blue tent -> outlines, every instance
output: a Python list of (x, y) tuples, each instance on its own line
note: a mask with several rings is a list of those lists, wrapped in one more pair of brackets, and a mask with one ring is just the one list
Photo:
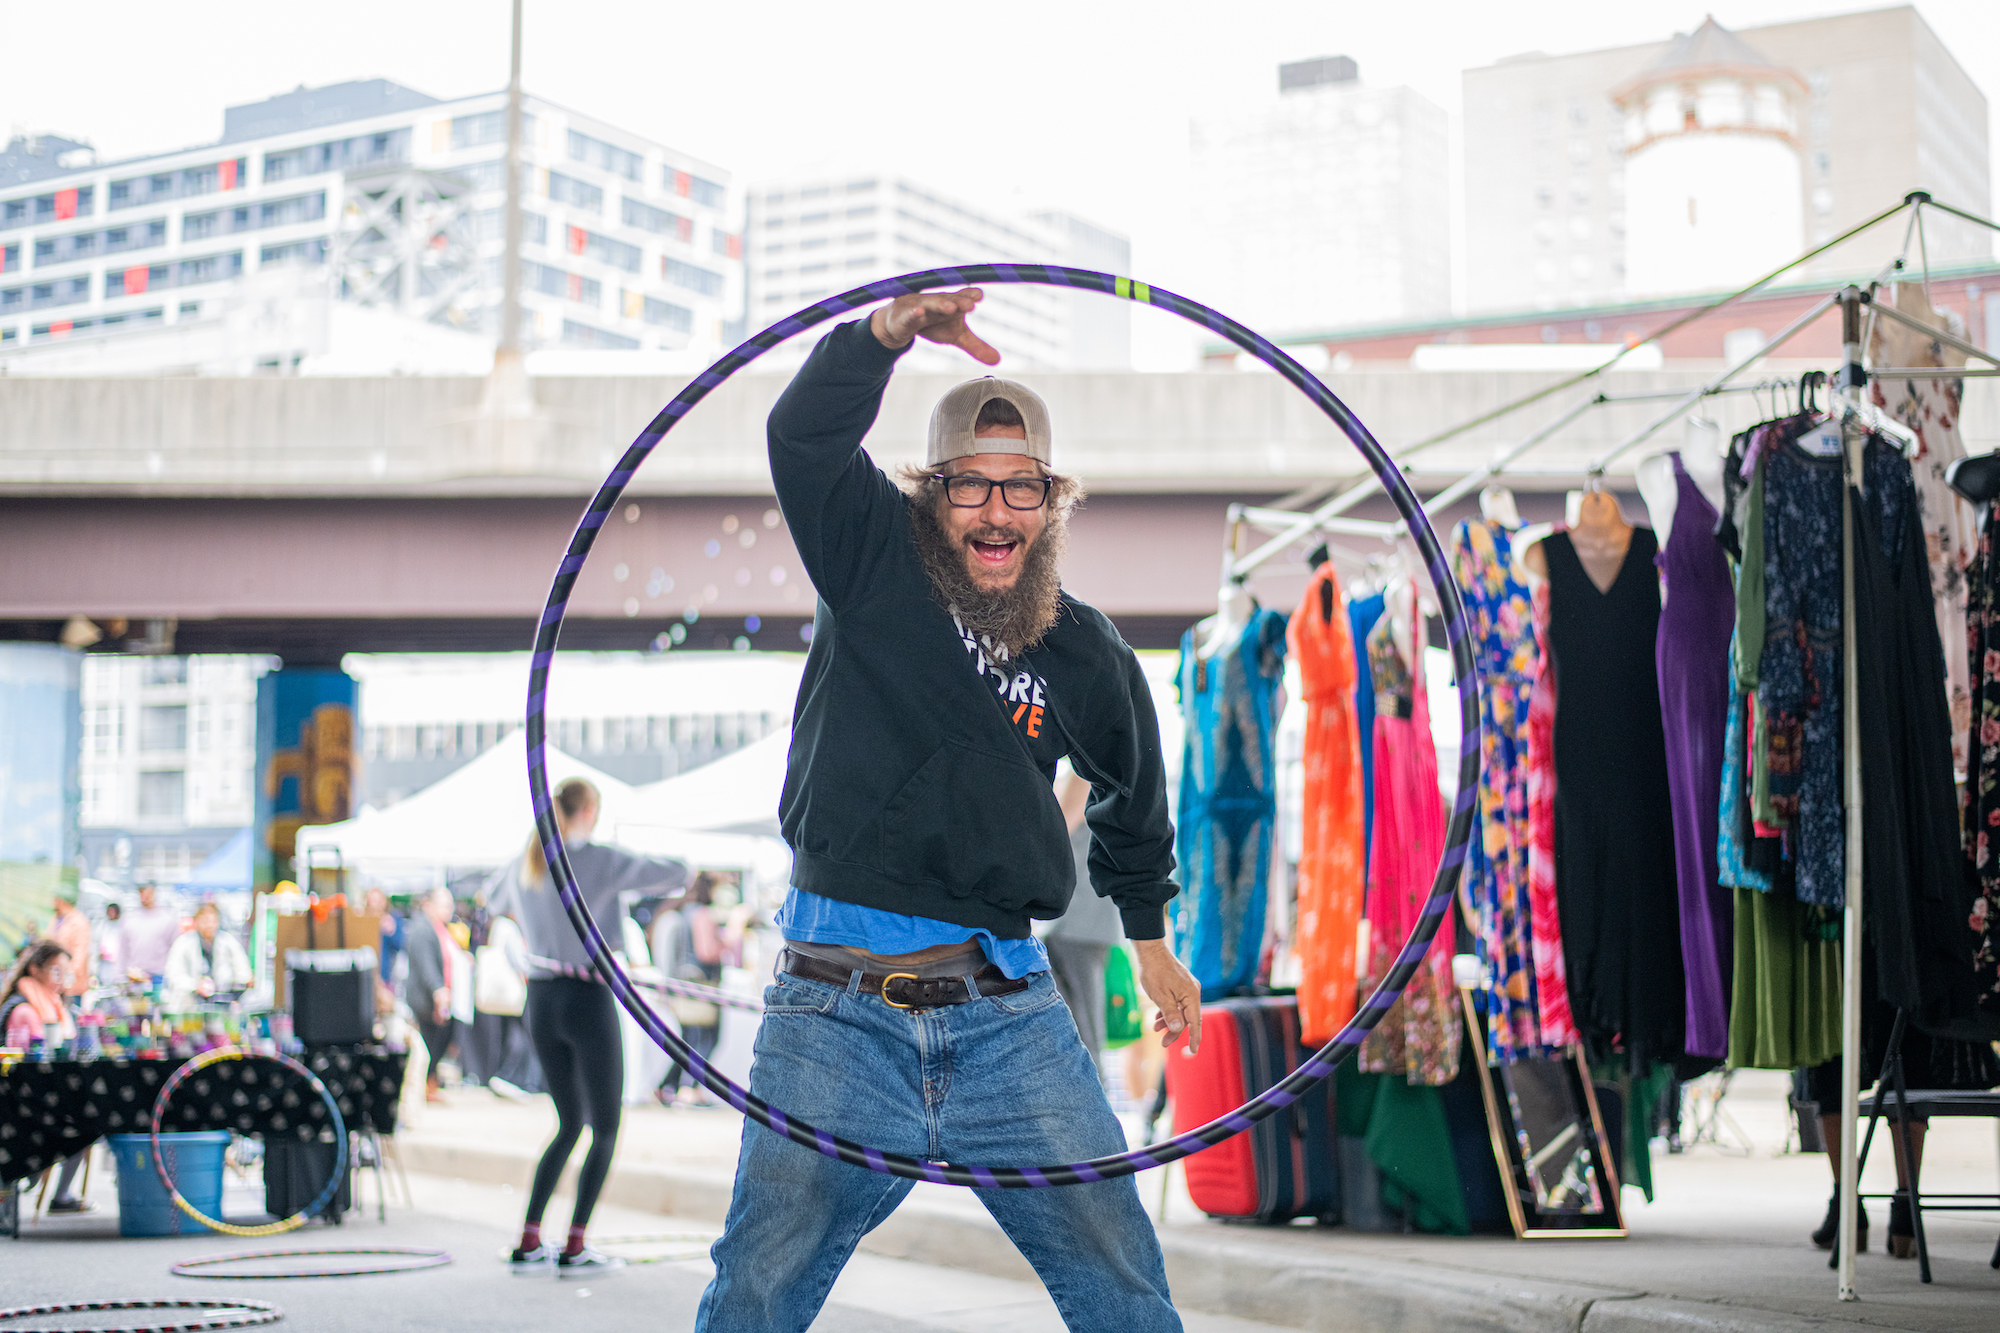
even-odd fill
[(252, 854), (251, 829), (246, 827), (238, 832), (191, 873), (179, 886), (183, 891), (201, 897), (229, 891), (248, 891), (252, 884)]

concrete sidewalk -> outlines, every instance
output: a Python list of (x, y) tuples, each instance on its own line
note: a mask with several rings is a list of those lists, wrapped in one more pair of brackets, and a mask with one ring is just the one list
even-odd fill
[[(1177, 1170), (1140, 1176), (1141, 1195), (1156, 1214), (1177, 1301), (1185, 1308), (1298, 1329), (1404, 1329), (1573, 1333), (1903, 1329), (1937, 1333), (2000, 1328), (2000, 1272), (1988, 1266), (2000, 1220), (1993, 1214), (1927, 1214), (1935, 1283), (1920, 1285), (1915, 1263), (1888, 1258), (1886, 1206), (1872, 1207), (1872, 1248), (1860, 1262), (1858, 1303), (1837, 1302), (1834, 1275), (1805, 1237), (1823, 1216), (1830, 1178), (1823, 1156), (1779, 1155), (1785, 1136), (1783, 1075), (1742, 1074), (1725, 1105), (1743, 1135), (1724, 1151), (1705, 1144), (1679, 1156), (1655, 1151), (1656, 1204), (1628, 1187), (1625, 1200), (1631, 1237), (1624, 1241), (1519, 1242), (1503, 1237), (1454, 1238), (1356, 1233), (1342, 1228), (1232, 1226), (1206, 1220), (1188, 1201)], [(741, 1122), (732, 1111), (629, 1107), (607, 1204), (717, 1223), (726, 1211)], [(554, 1117), (545, 1097), (509, 1103), (480, 1090), (460, 1089), (404, 1126), (400, 1148), (410, 1169), (427, 1175), (524, 1188)], [(1033, 1275), (969, 1191), (919, 1184), (903, 1207), (862, 1243), (867, 1253), (1020, 1281)], [(1939, 1120), (1931, 1132), (1923, 1183), (1939, 1192), (1992, 1189), (2000, 1166), (1992, 1122)], [(1889, 1153), (1879, 1140), (1867, 1187), (1893, 1186)]]

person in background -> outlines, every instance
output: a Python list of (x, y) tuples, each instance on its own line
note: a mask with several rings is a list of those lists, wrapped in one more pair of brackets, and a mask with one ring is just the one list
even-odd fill
[(57, 890), (54, 899), (54, 917), (47, 931), (47, 937), (61, 945), (70, 957), (69, 977), (63, 993), (74, 999), (86, 993), (93, 984), (93, 968), (92, 933), (89, 920), (76, 906), (77, 889), (64, 885)]
[(160, 906), (157, 901), (158, 892), (155, 884), (147, 882), (138, 887), (139, 905), (121, 919), (124, 962), (127, 977), (141, 981), (165, 974), (167, 955), (175, 939), (182, 933), (183, 921), (178, 911)]
[[(559, 1124), (535, 1171), (520, 1243), (507, 1258), (516, 1273), (544, 1272), (552, 1260), (558, 1277), (582, 1279), (623, 1265), (584, 1244), (588, 1221), (610, 1168), (621, 1120), (625, 1060), (616, 1004), (608, 986), (597, 977), (552, 879), (539, 838), (532, 835), (509, 880), (496, 887), (497, 908), (520, 925), (529, 964), (525, 1017), (546, 1088), (555, 1104)], [(600, 810), (600, 795), (590, 782), (572, 777), (553, 792), (555, 817), (576, 883), (592, 916), (616, 941), (624, 894), (679, 888), (688, 882), (688, 868), (678, 862), (639, 856), (590, 842)], [(571, 1153), (587, 1124), (593, 1139), (577, 1177), (571, 1223), (560, 1254), (541, 1240), (543, 1215)]]
[(115, 901), (105, 904), (105, 922), (99, 931), (98, 954), (98, 976), (105, 985), (116, 985), (126, 977), (121, 905)]
[[(50, 1028), (54, 1028), (57, 1041), (74, 1040), (76, 1025), (63, 996), (70, 982), (70, 954), (55, 940), (42, 940), (23, 951), (7, 977), (4, 989), (0, 989), (0, 1045), (25, 1051), (33, 1040), (46, 1040)], [(93, 1206), (73, 1194), (74, 1182), (88, 1149), (63, 1160), (49, 1211), (54, 1214), (89, 1212)]]
[[(657, 964), (673, 979), (714, 987), (720, 984), (726, 947), (714, 900), (722, 878), (714, 871), (699, 871), (678, 909), (668, 915), (656, 937), (661, 938)], [(676, 996), (671, 1002), (684, 1038), (698, 1055), (711, 1057), (719, 1037), (720, 1011), (712, 1002)], [(687, 1105), (708, 1106), (716, 1104), (690, 1072), (676, 1063), (661, 1086), (662, 1100), (676, 1100)]]
[[(1110, 899), (1085, 890), (1072, 895), (1067, 912), (1052, 921), (1036, 923), (1036, 933), (1048, 951), (1052, 978), (1102, 1079), (1102, 1054), (1107, 1035), (1105, 974), (1109, 949), (1120, 946), (1124, 938), (1118, 906)], [(1090, 832), (1084, 818), (1091, 784), (1072, 771), (1066, 771), (1056, 786), (1058, 801), (1068, 828), (1079, 887), (1089, 885)]]
[(254, 975), (246, 951), (231, 934), (220, 931), (220, 911), (213, 902), (203, 902), (193, 916), (194, 929), (177, 938), (168, 952), (165, 974), (169, 1004), (191, 1004), (199, 1000), (250, 988)]
[(378, 916), (380, 932), (379, 947), (378, 986), (383, 1000), (391, 1002), (396, 991), (396, 969), (407, 947), (408, 933), (404, 919), (392, 907), (384, 890), (379, 886), (370, 886), (364, 897), (364, 913)]
[(449, 930), (456, 904), (449, 889), (439, 885), (424, 896), (421, 903), (422, 921), (413, 922), (406, 943), (408, 964), (404, 985), (404, 998), (415, 1018), (430, 1060), (426, 1080), (426, 1099), (433, 1102), (441, 1100), (439, 1066), (454, 1041), (453, 995), (456, 987), (463, 984), (456, 971), (468, 966), (463, 951)]

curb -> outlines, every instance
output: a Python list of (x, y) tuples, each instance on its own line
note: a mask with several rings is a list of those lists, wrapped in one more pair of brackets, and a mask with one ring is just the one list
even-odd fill
[[(1321, 1333), (1367, 1328), (1413, 1333), (1883, 1333), (1885, 1326), (1666, 1297), (1621, 1288), (1523, 1278), (1342, 1252), (1232, 1242), (1227, 1232), (1172, 1228), (1158, 1233), (1176, 1305), (1186, 1309)], [(926, 1195), (922, 1184), (894, 1214), (862, 1240), (859, 1248), (871, 1254), (1019, 1281), (1038, 1281), (1032, 1269), (983, 1209), (954, 1207)], [(734, 1176), (619, 1161), (600, 1196), (607, 1203), (720, 1225), (727, 1214)], [(535, 1154), (412, 1136), (398, 1143), (404, 1164), (411, 1172), (527, 1187), (534, 1171)], [(575, 1164), (564, 1172), (561, 1189), (574, 1188)]]

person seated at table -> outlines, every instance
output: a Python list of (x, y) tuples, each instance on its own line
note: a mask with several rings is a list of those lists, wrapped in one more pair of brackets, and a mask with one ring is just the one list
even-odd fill
[[(46, 1038), (52, 1025), (58, 1042), (75, 1040), (76, 1025), (62, 994), (72, 981), (69, 952), (54, 940), (41, 940), (23, 951), (8, 975), (4, 989), (0, 989), (0, 1043), (11, 1049), (26, 1050), (32, 1041)], [(87, 1212), (94, 1206), (73, 1195), (74, 1181), (88, 1149), (63, 1160), (49, 1210), (52, 1214)]]
[(253, 984), (253, 972), (246, 952), (231, 935), (220, 932), (220, 912), (212, 902), (204, 902), (196, 911), (193, 919), (194, 929), (176, 938), (167, 955), (165, 973), (169, 1007), (188, 1006), (221, 993), (240, 992)]

